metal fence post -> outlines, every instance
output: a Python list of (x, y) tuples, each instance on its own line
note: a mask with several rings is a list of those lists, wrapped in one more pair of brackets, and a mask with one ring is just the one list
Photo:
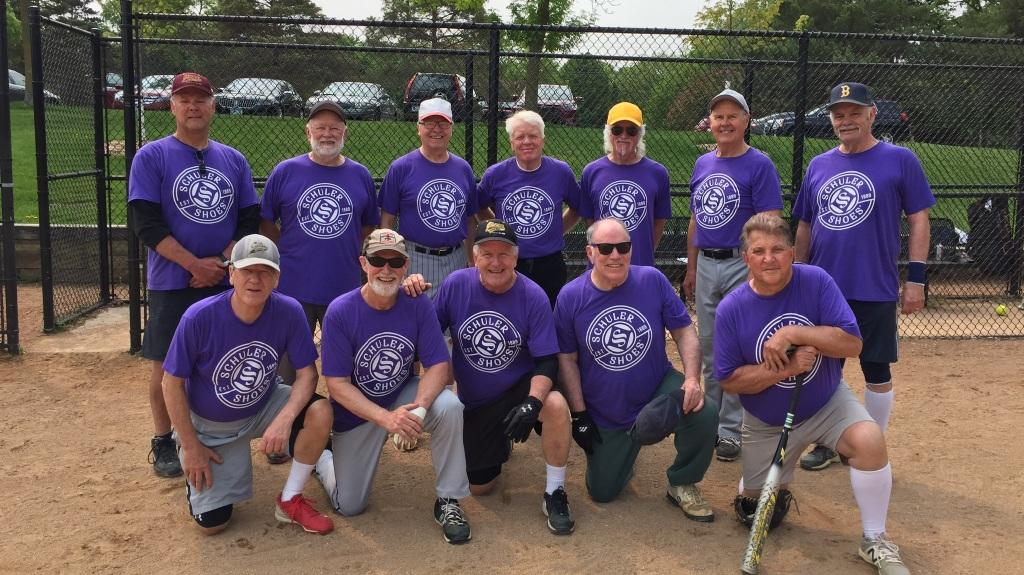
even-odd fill
[(468, 108), (468, 112), (464, 117), (465, 139), (465, 159), (472, 168), (474, 165), (474, 152), (473, 148), (474, 142), (474, 118), (476, 107), (474, 84), (474, 56), (470, 54), (466, 56), (466, 68), (465, 72), (466, 84), (466, 93), (464, 96)]
[[(136, 149), (135, 96), (136, 79), (134, 61), (134, 34), (132, 16), (132, 0), (121, 0), (122, 74), (124, 88), (123, 92), (124, 110), (124, 145), (126, 188), (129, 182), (131, 165)], [(134, 233), (130, 209), (127, 214), (128, 232), (128, 261), (130, 350), (134, 354), (142, 349), (142, 322), (141, 307), (142, 303), (140, 267), (141, 263), (139, 241)]]
[(487, 166), (497, 163), (497, 138), (499, 89), (499, 66), (500, 32), (496, 24), (491, 29), (489, 35), (489, 53), (488, 62), (489, 68), (488, 99), (488, 107), (491, 112), (488, 119), (488, 143)]
[[(17, 276), (14, 240), (14, 203), (13, 160), (10, 129), (9, 84), (0, 84), (0, 151), (0, 220), (2, 220), (2, 241), (3, 245), (2, 262), (4, 293), (3, 305), (0, 310), (4, 314), (3, 321), (6, 347), (10, 354), (19, 354), (19, 338), (17, 292)], [(7, 44), (7, 0), (0, 0), (0, 70), (8, 69), (9, 58)]]
[(1015, 201), (1015, 221), (1013, 226), (1012, 259), (1013, 263), (1009, 281), (1008, 290), (1009, 295), (1016, 297), (1021, 296), (1021, 276), (1024, 271), (1024, 233), (1024, 97), (1020, 104), (1020, 111), (1017, 116), (1018, 136), (1017, 148), (1018, 153), (1017, 186)]
[[(752, 109), (753, 105), (754, 78), (755, 70), (755, 64), (749, 61), (744, 64), (744, 71), (743, 94), (747, 102), (748, 107)], [(751, 137), (749, 122), (750, 117), (748, 114), (748, 126), (744, 136), (745, 142), (749, 145)]]
[(792, 184), (791, 192), (794, 194), (798, 193), (802, 183), (804, 151), (804, 131), (807, 96), (809, 45), (810, 37), (808, 33), (804, 32), (799, 39), (798, 47), (796, 101), (794, 122), (792, 172), (791, 180)]
[(96, 172), (97, 233), (100, 274), (100, 300), (105, 304), (111, 300), (109, 246), (109, 228), (107, 216), (107, 200), (105, 180), (105, 160), (104, 113), (104, 84), (102, 60), (102, 36), (99, 29), (93, 27), (92, 32), (93, 79), (94, 101), (94, 157)]
[(32, 65), (32, 83), (38, 200), (39, 224), (40, 263), (42, 290), (43, 324), (44, 333), (55, 329), (53, 272), (52, 267), (52, 251), (50, 221), (49, 189), (44, 87), (40, 11), (38, 6), (31, 6), (29, 19)]

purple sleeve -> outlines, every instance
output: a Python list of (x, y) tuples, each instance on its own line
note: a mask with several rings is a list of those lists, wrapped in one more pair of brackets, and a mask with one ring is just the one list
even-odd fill
[(819, 300), (821, 304), (819, 325), (839, 327), (844, 331), (859, 338), (862, 337), (854, 314), (847, 301), (833, 279), (823, 270), (819, 272), (821, 284)]
[(180, 321), (176, 329), (163, 364), (163, 369), (172, 375), (184, 379), (190, 377), (197, 359), (197, 350), (196, 345), (199, 340), (195, 325), (195, 317), (186, 313)]
[(715, 335), (714, 346), (714, 363), (713, 370), (715, 378), (719, 381), (724, 381), (731, 377), (735, 370), (746, 365), (742, 350), (741, 343), (738, 338), (735, 311), (739, 307), (725, 303), (729, 301), (728, 297), (717, 309), (714, 330)]
[(400, 202), (401, 184), (404, 174), (404, 168), (398, 159), (390, 165), (381, 185), (378, 201), (382, 210), (391, 214), (398, 214)]
[(657, 182), (654, 201), (654, 219), (668, 219), (672, 217), (672, 206), (670, 188), (670, 180), (668, 170), (663, 165), (657, 164), (657, 173), (656, 178)]
[(660, 271), (656, 271), (657, 280), (658, 284), (661, 289), (662, 305), (662, 320), (666, 330), (670, 330), (690, 326), (692, 322), (682, 301), (666, 277)]
[(811, 222), (814, 217), (813, 206), (811, 205), (813, 201), (813, 192), (810, 188), (809, 179), (805, 176), (793, 205), (792, 215), (797, 221)]
[(471, 220), (479, 210), (477, 198), (478, 195), (475, 174), (467, 162), (464, 167), (468, 187), (466, 191), (467, 199), (466, 221)]
[(279, 221), (280, 215), (278, 192), (278, 183), (280, 179), (279, 171), (276, 167), (269, 176), (265, 184), (263, 194), (261, 201), (260, 217), (265, 220), (274, 222)]
[[(452, 282), (448, 281), (443, 281), (434, 296), (433, 303), (440, 329), (443, 331), (448, 330), (450, 326), (448, 305), (449, 293), (451, 289)], [(425, 293), (417, 297), (428, 297)]]
[(575, 353), (578, 349), (578, 345), (575, 334), (575, 329), (573, 319), (574, 314), (570, 308), (572, 305), (569, 301), (571, 296), (564, 287), (557, 299), (554, 314), (555, 327), (557, 336), (558, 347), (560, 353)]
[(449, 361), (450, 357), (445, 339), (440, 327), (436, 313), (430, 299), (422, 295), (411, 300), (416, 307), (417, 322), (418, 328), (417, 332), (416, 351), (421, 364), (426, 368)]
[(362, 214), (361, 223), (362, 226), (379, 226), (380, 220), (380, 211), (378, 207), (376, 188), (372, 177), (368, 169), (363, 168), (362, 172), (365, 186), (368, 193), (368, 201)]
[(781, 194), (781, 179), (774, 164), (769, 158), (764, 158), (755, 172), (752, 184), (752, 204), (756, 213), (774, 210), (781, 210), (783, 206)]
[(580, 186), (571, 168), (567, 164), (563, 164), (564, 192), (563, 199), (564, 203), (574, 210), (579, 214), (581, 199)]
[(595, 219), (591, 191), (592, 169), (589, 165), (583, 169), (579, 186), (580, 190), (579, 199), (579, 206), (577, 212), (583, 219)]
[(160, 166), (161, 162), (157, 152), (159, 148), (153, 144), (147, 144), (141, 148), (133, 160), (130, 172), (128, 188), (128, 201), (139, 199), (156, 203), (161, 203), (161, 179), (163, 175), (163, 171)]
[(528, 311), (529, 324), (530, 328), (528, 346), (531, 354), (534, 358), (558, 353), (559, 347), (555, 333), (554, 318), (549, 302), (543, 291), (537, 286), (530, 286), (534, 297), (529, 298), (530, 307)]
[(295, 300), (287, 302), (287, 318), (289, 329), (286, 351), (291, 362), (295, 369), (301, 369), (314, 363), (317, 357), (317, 353), (305, 315), (300, 304)]
[(918, 157), (907, 149), (903, 155), (901, 164), (903, 173), (902, 208), (905, 214), (912, 214), (933, 206), (936, 201)]
[(339, 377), (352, 377), (354, 369), (353, 361), (355, 350), (351, 336), (343, 327), (351, 322), (351, 319), (346, 320), (343, 307), (331, 304), (321, 323), (322, 329), (321, 347), (322, 355), (322, 370), (324, 376)]
[(259, 199), (255, 189), (251, 168), (245, 157), (238, 151), (236, 160), (239, 164), (240, 177), (239, 188), (239, 198), (238, 207), (243, 208), (258, 204)]

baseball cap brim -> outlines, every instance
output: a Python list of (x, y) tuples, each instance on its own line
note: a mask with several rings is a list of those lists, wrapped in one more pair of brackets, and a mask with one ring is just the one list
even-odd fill
[(420, 121), (427, 120), (425, 119), (436, 117), (442, 118), (450, 123), (453, 123), (452, 117), (441, 112), (430, 112), (418, 118)]
[(316, 104), (311, 108), (307, 118), (311, 118), (321, 111), (329, 111), (339, 116), (342, 121), (347, 123), (347, 119), (341, 106), (333, 100), (322, 100)]
[(840, 99), (833, 101), (828, 102), (826, 106), (830, 109), (834, 106), (838, 104), (845, 103), (850, 103), (866, 107), (870, 107), (875, 104), (872, 102), (867, 102), (852, 98), (840, 98)]
[(280, 272), (280, 267), (271, 260), (262, 258), (244, 258), (237, 261), (232, 261), (231, 264), (235, 269), (241, 269), (255, 265), (264, 265)]
[(715, 105), (723, 101), (731, 101), (737, 104), (742, 109), (749, 114), (749, 110), (745, 102), (741, 101), (737, 98), (731, 95), (724, 95), (720, 94), (712, 99), (709, 104), (709, 111), (715, 107)]
[(517, 246), (517, 243), (508, 238), (503, 237), (491, 236), (488, 236), (480, 238), (476, 238), (473, 245), (479, 245), (491, 241), (495, 241), (505, 243), (510, 245)]

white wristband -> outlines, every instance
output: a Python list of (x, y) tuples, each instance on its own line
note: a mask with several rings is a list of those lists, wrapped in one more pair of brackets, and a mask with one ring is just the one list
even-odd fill
[(421, 421), (425, 420), (425, 416), (428, 410), (422, 407), (418, 407), (410, 411), (410, 413), (418, 417)]

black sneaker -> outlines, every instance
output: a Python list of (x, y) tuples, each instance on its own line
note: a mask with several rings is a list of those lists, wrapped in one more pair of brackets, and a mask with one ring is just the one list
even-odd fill
[(802, 469), (815, 471), (825, 469), (833, 463), (840, 460), (839, 455), (834, 451), (823, 445), (816, 445), (813, 450), (802, 457), (799, 462)]
[(170, 433), (159, 436), (154, 436), (151, 441), (151, 449), (148, 460), (153, 466), (155, 474), (161, 477), (169, 478), (179, 476), (183, 473), (177, 453), (175, 441)]
[(558, 487), (552, 494), (545, 493), (543, 498), (542, 509), (547, 518), (547, 525), (550, 531), (557, 535), (567, 535), (573, 532), (575, 524), (570, 511), (566, 493), (562, 487)]
[(733, 438), (722, 438), (717, 442), (716, 449), (716, 457), (719, 461), (728, 462), (734, 461), (740, 456), (741, 448), (740, 441)]
[(451, 498), (437, 498), (434, 505), (434, 519), (442, 528), (445, 541), (451, 544), (460, 544), (468, 542), (471, 538), (471, 530), (457, 499)]

